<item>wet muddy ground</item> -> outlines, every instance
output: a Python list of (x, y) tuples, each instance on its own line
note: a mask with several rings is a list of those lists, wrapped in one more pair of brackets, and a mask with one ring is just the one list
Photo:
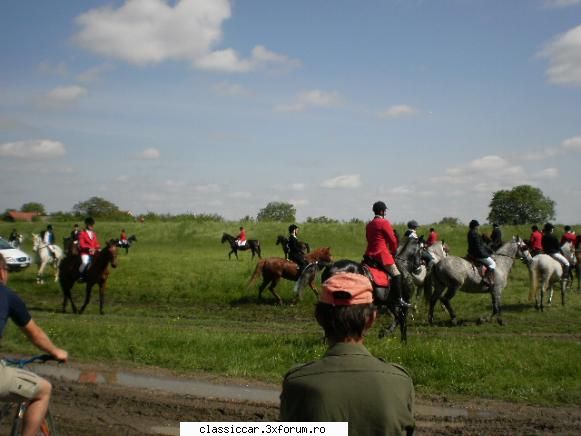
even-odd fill
[[(171, 377), (164, 373), (141, 371), (133, 373), (102, 368), (97, 370), (83, 368), (71, 371), (65, 376), (54, 374), (49, 377), (55, 386), (51, 408), (62, 435), (179, 435), (179, 421), (277, 421), (278, 407), (276, 400), (279, 386), (227, 380), (207, 379), (199, 380)], [(419, 396), (416, 403), (417, 434), (430, 435), (442, 435), (459, 434), (465, 435), (564, 434), (581, 434), (581, 409), (577, 407), (537, 407), (518, 404), (481, 400), (451, 401), (444, 398), (427, 398)], [(192, 390), (198, 395), (184, 393), (183, 385)], [(7, 434), (6, 422), (0, 428), (0, 434)], [(143, 380), (150, 380), (155, 389), (143, 387), (149, 385)], [(162, 390), (165, 382), (168, 389)], [(245, 397), (254, 399), (245, 402)], [(178, 392), (180, 384), (182, 392)]]

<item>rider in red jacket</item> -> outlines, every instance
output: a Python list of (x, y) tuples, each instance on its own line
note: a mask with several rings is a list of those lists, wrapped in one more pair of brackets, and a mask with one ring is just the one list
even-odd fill
[(366, 229), (367, 248), (364, 254), (364, 258), (373, 266), (376, 266), (385, 271), (389, 274), (392, 288), (401, 301), (401, 274), (395, 264), (394, 258), (398, 245), (392, 225), (385, 217), (385, 213), (387, 208), (384, 202), (379, 201), (373, 204), (373, 210), (375, 217), (367, 224)]
[(531, 227), (532, 233), (529, 240), (529, 247), (531, 251), (532, 257), (543, 252), (542, 239), (542, 234), (539, 230), (537, 225), (534, 225)]
[(86, 229), (79, 233), (79, 249), (81, 257), (81, 264), (79, 270), (81, 274), (80, 281), (83, 282), (86, 278), (86, 272), (92, 258), (100, 246), (97, 236), (93, 229), (94, 223), (94, 218), (88, 217), (85, 220)]
[(567, 225), (564, 228), (565, 232), (562, 236), (560, 242), (561, 246), (567, 242), (571, 242), (575, 247), (576, 241), (576, 234), (572, 231), (571, 226)]

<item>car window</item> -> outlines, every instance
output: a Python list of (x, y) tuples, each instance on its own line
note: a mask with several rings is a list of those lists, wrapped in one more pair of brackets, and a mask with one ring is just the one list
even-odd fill
[(6, 240), (2, 239), (0, 239), (0, 249), (11, 249), (13, 248)]

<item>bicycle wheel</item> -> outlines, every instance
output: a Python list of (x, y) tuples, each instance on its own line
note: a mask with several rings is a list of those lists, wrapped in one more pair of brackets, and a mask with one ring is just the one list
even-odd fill
[[(37, 435), (42, 436), (54, 436), (58, 435), (54, 421), (52, 415), (49, 410), (41, 423), (41, 425)], [(13, 436), (21, 436), (22, 432), (23, 420), (22, 418), (25, 410), (26, 410), (26, 405), (20, 405), (14, 418), (14, 419), (10, 435)]]

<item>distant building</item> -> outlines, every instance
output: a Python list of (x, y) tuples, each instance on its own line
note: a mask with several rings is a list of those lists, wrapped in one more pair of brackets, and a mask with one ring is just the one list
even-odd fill
[(24, 221), (29, 222), (33, 221), (33, 218), (40, 215), (38, 212), (23, 212), (12, 210), (14, 211), (8, 211), (6, 214), (6, 220), (11, 221)]

